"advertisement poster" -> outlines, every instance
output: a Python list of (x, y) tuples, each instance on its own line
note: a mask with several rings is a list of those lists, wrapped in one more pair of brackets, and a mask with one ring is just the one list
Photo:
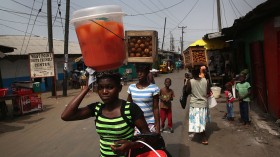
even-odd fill
[(54, 63), (53, 54), (48, 52), (43, 52), (41, 53), (33, 53), (29, 54), (30, 68), (31, 78), (52, 77), (55, 75), (54, 70)]

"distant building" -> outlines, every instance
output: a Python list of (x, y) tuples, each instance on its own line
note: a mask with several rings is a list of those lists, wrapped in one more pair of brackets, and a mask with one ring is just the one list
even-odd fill
[[(17, 81), (31, 81), (30, 74), (29, 60), (28, 55), (31, 53), (35, 53), (48, 52), (48, 38), (36, 36), (30, 36), (32, 37), (27, 36), (9, 35), (0, 35), (0, 45), (4, 45), (7, 47), (12, 47), (15, 51), (8, 53), (1, 53), (0, 71), (2, 75), (1, 75), (0, 79), (2, 80), (3, 87), (8, 88), (10, 87), (12, 82)], [(62, 82), (64, 74), (63, 75), (64, 61), (64, 40), (59, 40), (53, 39), (54, 58), (54, 62), (56, 71), (57, 86), (59, 86)], [(81, 56), (81, 51), (78, 43), (69, 42), (68, 53), (68, 70), (69, 72), (74, 69), (78, 68), (75, 59)], [(52, 78), (39, 78), (34, 81), (42, 82), (45, 84), (46, 90), (50, 90), (52, 86), (51, 87)]]

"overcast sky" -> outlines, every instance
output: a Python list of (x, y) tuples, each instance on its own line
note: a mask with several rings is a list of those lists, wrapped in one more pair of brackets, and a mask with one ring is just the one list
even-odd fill
[[(161, 47), (162, 43), (164, 28), (164, 19), (167, 18), (164, 48), (167, 51), (170, 47), (170, 39), (173, 34), (175, 48), (176, 52), (180, 46), (180, 38), (182, 34), (182, 29), (177, 27), (186, 27), (184, 30), (184, 50), (189, 45), (195, 41), (202, 38), (206, 33), (218, 32), (217, 9), (216, 0), (71, 0), (70, 19), (74, 11), (84, 8), (105, 5), (119, 5), (127, 15), (123, 19), (125, 30), (154, 30), (158, 31), (159, 39), (159, 47)], [(1, 0), (0, 9), (0, 35), (27, 35), (31, 34), (46, 37), (48, 34), (47, 23), (47, 0)], [(232, 26), (234, 19), (244, 16), (250, 11), (258, 5), (266, 1), (267, 0), (221, 0), (222, 28)], [(54, 38), (63, 40), (64, 36), (65, 20), (65, 12), (66, 0), (52, 0), (53, 24), (54, 22), (53, 33)], [(70, 41), (78, 42), (73, 25), (70, 25), (69, 35)], [(40, 13), (38, 10), (42, 8)], [(59, 15), (59, 11), (61, 12), (61, 16)]]

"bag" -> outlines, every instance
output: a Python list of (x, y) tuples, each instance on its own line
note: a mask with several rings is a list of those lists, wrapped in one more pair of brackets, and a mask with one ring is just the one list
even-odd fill
[(212, 108), (216, 106), (217, 104), (217, 102), (214, 96), (213, 95), (213, 94), (207, 98), (207, 103), (209, 108)]
[(186, 103), (187, 99), (185, 94), (183, 94), (180, 98), (180, 103), (182, 108), (185, 109), (186, 107)]
[(183, 87), (182, 93), (182, 97), (181, 95), (179, 102), (180, 101), (181, 106), (184, 110), (186, 107), (187, 97), (187, 93), (186, 93), (184, 88), (186, 87)]

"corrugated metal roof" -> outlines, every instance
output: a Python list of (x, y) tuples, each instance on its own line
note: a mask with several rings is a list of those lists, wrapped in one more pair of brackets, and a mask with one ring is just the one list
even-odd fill
[[(29, 53), (48, 52), (48, 38), (36, 36), (31, 36), (29, 40), (29, 36), (24, 37), (23, 35), (0, 35), (0, 45), (5, 45), (7, 46), (17, 48), (13, 51), (15, 52), (8, 53), (5, 55), (28, 55)], [(64, 54), (64, 42), (63, 40), (59, 40), (53, 39), (53, 44), (54, 54)], [(81, 51), (78, 43), (70, 42), (69, 41), (68, 48), (68, 54), (81, 54)], [(23, 43), (24, 40), (24, 45)]]

